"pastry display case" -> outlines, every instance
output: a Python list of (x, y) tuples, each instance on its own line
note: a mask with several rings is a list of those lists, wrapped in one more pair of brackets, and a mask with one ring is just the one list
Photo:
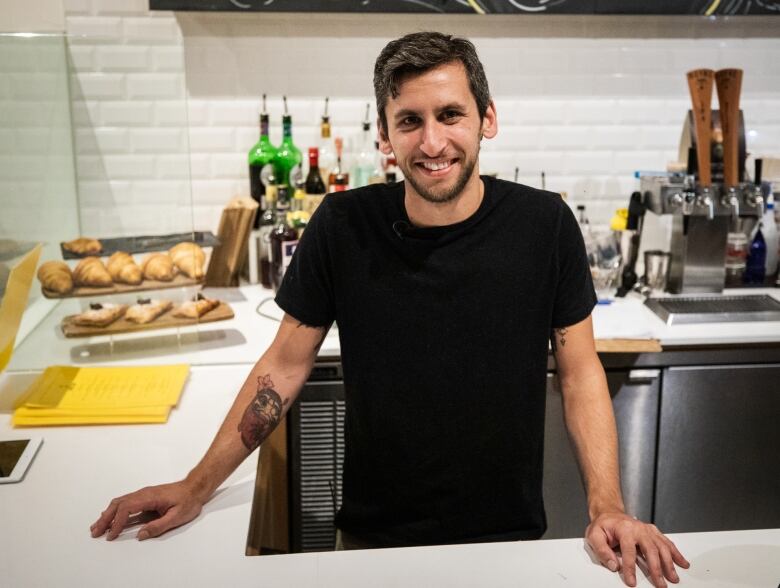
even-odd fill
[[(117, 362), (132, 358), (149, 359), (199, 344), (199, 325), (232, 319), (234, 314), (229, 302), (203, 288), (212, 253), (220, 242), (208, 228), (194, 226), (188, 143), (183, 140), (177, 170), (172, 174), (169, 160), (165, 172), (180, 179), (169, 189), (146, 190), (152, 178), (140, 178), (136, 183), (117, 176), (116, 166), (89, 151), (92, 130), (88, 120), (79, 119), (75, 129), (77, 87), (68, 70), (68, 39), (63, 35), (0, 34), (0, 102), (0, 203), (0, 293), (4, 290), (9, 270), (40, 242), (42, 250), (9, 370), (41, 369), (55, 361)], [(182, 88), (179, 110), (187, 112), (186, 91)], [(125, 353), (131, 337), (133, 353)]]

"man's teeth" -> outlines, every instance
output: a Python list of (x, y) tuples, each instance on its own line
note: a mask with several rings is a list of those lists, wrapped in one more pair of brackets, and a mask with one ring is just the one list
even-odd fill
[(445, 162), (423, 162), (422, 165), (427, 169), (434, 171), (444, 169), (451, 165), (450, 160)]

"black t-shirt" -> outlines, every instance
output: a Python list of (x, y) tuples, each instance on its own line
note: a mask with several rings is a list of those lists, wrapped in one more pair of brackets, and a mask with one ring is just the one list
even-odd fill
[(484, 198), (478, 210), (464, 221), (443, 227), (413, 228), (404, 209), (404, 184), (370, 186), (327, 196), (312, 218), (300, 242), (276, 298), (279, 307), (298, 320), (312, 326), (324, 326), (336, 319), (339, 329), (346, 401), (343, 503), (335, 524), (351, 535), (380, 546), (395, 546), (538, 538), (546, 531), (542, 486), (546, 370), (550, 329), (578, 323), (589, 315), (596, 301), (581, 233), (572, 212), (557, 194), (483, 176)]

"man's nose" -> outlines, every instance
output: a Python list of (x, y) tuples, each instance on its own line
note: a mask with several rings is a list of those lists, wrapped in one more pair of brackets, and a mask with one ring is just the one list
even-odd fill
[(421, 140), (420, 149), (427, 157), (435, 157), (441, 154), (444, 150), (446, 146), (446, 141), (444, 129), (436, 122), (426, 123), (422, 130), (423, 134)]

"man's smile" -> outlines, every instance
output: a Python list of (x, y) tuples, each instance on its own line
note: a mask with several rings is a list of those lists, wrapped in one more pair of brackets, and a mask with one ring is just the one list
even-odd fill
[(426, 175), (432, 177), (438, 177), (446, 175), (459, 160), (455, 158), (453, 159), (445, 159), (418, 161), (414, 165)]

